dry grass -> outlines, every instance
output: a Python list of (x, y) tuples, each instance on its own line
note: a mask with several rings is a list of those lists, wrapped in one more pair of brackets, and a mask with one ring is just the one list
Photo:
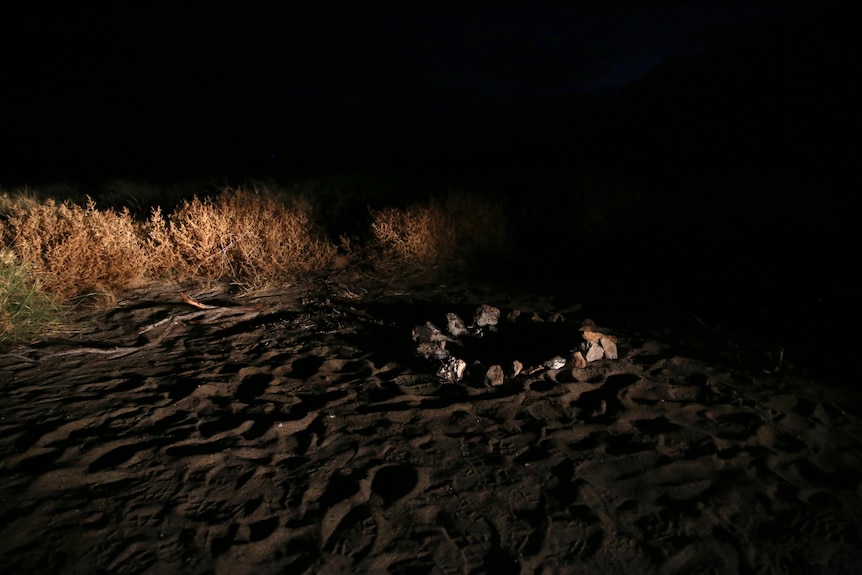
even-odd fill
[(454, 230), (444, 211), (437, 204), (427, 206), (411, 206), (405, 209), (387, 208), (376, 213), (371, 225), (374, 236), (379, 243), (385, 257), (408, 264), (423, 265), (435, 265), (452, 256), (454, 251)]
[(98, 209), (91, 199), (84, 206), (69, 202), (58, 203), (51, 199), (39, 201), (31, 194), (4, 195), (0, 239), (38, 278), (44, 289), (65, 301), (91, 294), (109, 294), (148, 279), (181, 279), (200, 278), (222, 280), (253, 286), (284, 279), (292, 274), (325, 266), (333, 258), (336, 248), (324, 238), (308, 207), (293, 199), (279, 196), (268, 190), (225, 189), (213, 199), (196, 197), (180, 203), (172, 213), (165, 215), (156, 207), (147, 221), (136, 220), (128, 209)]
[(374, 237), (381, 251), (381, 261), (416, 268), (434, 267), (446, 264), (470, 262), (482, 256), (505, 250), (507, 246), (507, 226), (505, 216), (499, 203), (467, 194), (452, 193), (443, 201), (433, 201), (425, 205), (409, 206), (403, 209), (389, 208), (375, 212), (371, 226)]
[(267, 190), (226, 189), (214, 199), (196, 197), (180, 204), (176, 211), (166, 218), (157, 209), (150, 218), (148, 239), (151, 273), (182, 278), (205, 277), (211, 279), (226, 279), (251, 286), (257, 286), (288, 277), (292, 274), (327, 265), (335, 254), (335, 247), (323, 238), (321, 231), (307, 209), (297, 202), (285, 201)]
[(140, 228), (127, 211), (99, 210), (91, 200), (84, 207), (67, 201), (58, 205), (53, 199), (25, 208), (14, 206), (4, 225), (4, 243), (10, 245), (21, 262), (31, 267), (44, 288), (62, 300), (67, 300), (84, 295), (109, 293), (134, 284), (146, 276), (148, 258), (141, 239)]
[[(59, 202), (41, 192), (28, 190), (0, 197), (0, 334), (20, 334), (1, 337), (8, 342), (57, 316), (64, 305), (110, 301), (116, 293), (144, 281), (202, 279), (228, 281), (251, 289), (294, 279), (296, 275), (352, 265), (363, 268), (418, 270), (475, 262), (487, 254), (506, 251), (507, 240), (506, 220), (499, 203), (462, 193), (453, 193), (441, 200), (401, 208), (359, 209), (365, 199), (335, 190), (323, 194), (319, 188), (295, 186), (285, 192), (267, 184), (249, 189), (228, 187), (215, 195), (181, 200), (167, 213), (155, 206), (147, 218), (140, 211), (158, 193), (148, 188), (113, 182), (118, 197), (134, 198), (137, 215), (126, 206), (98, 207), (90, 197), (78, 204), (70, 200)], [(338, 225), (320, 223), (326, 215), (338, 219)], [(340, 238), (340, 255), (331, 237)]]

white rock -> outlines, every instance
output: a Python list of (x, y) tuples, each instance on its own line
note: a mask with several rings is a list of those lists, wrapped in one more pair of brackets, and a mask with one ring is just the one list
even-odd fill
[(463, 320), (455, 313), (450, 312), (446, 314), (447, 320), (447, 329), (450, 334), (456, 338), (468, 333), (467, 328)]
[(566, 359), (560, 356), (556, 356), (546, 361), (542, 364), (548, 369), (553, 370), (557, 370), (563, 368), (566, 364)]
[(480, 305), (474, 313), (474, 323), (478, 326), (488, 326), (490, 327), (495, 326), (499, 323), (500, 311), (498, 308), (485, 304)]
[(499, 365), (493, 365), (487, 370), (485, 378), (486, 383), (492, 386), (501, 386), (504, 382), (504, 375), (502, 367)]
[(585, 356), (585, 358), (588, 363), (601, 359), (604, 355), (604, 350), (600, 344), (596, 342), (591, 341), (587, 341), (587, 350)]
[(524, 368), (523, 364), (517, 360), (512, 361), (512, 370), (511, 377), (514, 378), (520, 374)]
[(447, 382), (456, 382), (461, 381), (467, 366), (466, 361), (452, 357), (450, 357), (444, 365), (438, 370), (437, 375)]

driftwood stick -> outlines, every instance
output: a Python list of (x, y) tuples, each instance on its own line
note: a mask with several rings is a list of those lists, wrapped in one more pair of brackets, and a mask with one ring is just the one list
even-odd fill
[(206, 310), (210, 309), (214, 309), (223, 306), (216, 306), (205, 304), (194, 299), (184, 293), (180, 293), (180, 298), (186, 303), (195, 307)]
[(167, 335), (178, 322), (192, 320), (204, 316), (207, 321), (215, 321), (226, 316), (254, 313), (262, 311), (264, 307), (260, 304), (245, 306), (220, 306), (205, 304), (194, 299), (181, 292), (180, 296), (183, 301), (200, 310), (182, 314), (172, 314), (152, 324), (139, 328), (138, 335), (143, 334), (163, 325), (167, 324), (167, 328), (157, 337), (152, 340), (137, 346), (93, 347), (80, 347), (46, 354), (35, 360), (27, 358), (27, 361), (37, 361), (48, 358), (69, 356), (85, 354), (95, 354), (111, 356), (111, 359), (125, 356), (158, 345)]

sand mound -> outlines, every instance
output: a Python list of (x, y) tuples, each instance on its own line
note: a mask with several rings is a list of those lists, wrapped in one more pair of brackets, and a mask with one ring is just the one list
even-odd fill
[[(549, 302), (518, 302), (509, 296), (437, 288), (403, 291), (315, 284), (238, 297), (218, 288), (188, 292), (198, 301), (220, 307), (204, 310), (183, 303), (177, 286), (156, 285), (130, 293), (117, 306), (94, 317), (72, 336), (8, 350), (0, 358), (3, 401), (0, 411), (0, 559), (8, 572), (99, 573), (654, 573), (857, 573), (862, 571), (862, 425), (858, 399), (792, 375), (755, 373), (631, 333), (619, 336), (620, 359), (523, 374), (491, 388), (475, 375), (457, 383), (441, 383), (430, 361), (416, 355), (410, 329), (425, 321), (445, 322), (446, 312), (467, 315), (481, 303), (546, 315), (557, 312)], [(565, 321), (538, 325), (511, 350), (525, 365), (575, 349), (579, 317), (567, 311)], [(485, 375), (473, 357), (471, 372)]]

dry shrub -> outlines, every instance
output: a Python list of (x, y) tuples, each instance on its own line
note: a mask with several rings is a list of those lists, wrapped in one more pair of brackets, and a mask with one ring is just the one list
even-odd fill
[(258, 285), (294, 272), (308, 270), (328, 264), (334, 255), (336, 247), (323, 239), (320, 231), (307, 210), (295, 203), (289, 206), (266, 190), (226, 189), (214, 199), (196, 197), (180, 204), (176, 212), (165, 218), (158, 209), (154, 211), (149, 224), (151, 263), (153, 272), (174, 275), (181, 278), (202, 277), (213, 279), (229, 279), (235, 282)]
[(426, 267), (459, 261), (468, 261), (501, 250), (505, 249), (507, 235), (505, 217), (500, 205), (478, 197), (465, 194), (450, 194), (443, 203), (433, 201), (429, 204), (412, 206), (402, 209), (389, 208), (374, 213), (371, 228), (376, 241), (381, 248), (384, 261), (392, 261), (413, 267)]
[(411, 206), (404, 209), (388, 208), (375, 213), (371, 225), (374, 236), (382, 249), (384, 260), (391, 260), (417, 267), (435, 265), (451, 257), (455, 251), (454, 230), (443, 209), (437, 205)]
[(139, 227), (127, 211), (97, 210), (91, 199), (84, 207), (67, 201), (61, 204), (49, 200), (27, 208), (13, 207), (4, 227), (4, 241), (9, 244), (23, 263), (30, 265), (45, 289), (64, 300), (87, 294), (112, 292), (133, 284), (145, 276), (147, 264), (147, 256), (143, 246)]

